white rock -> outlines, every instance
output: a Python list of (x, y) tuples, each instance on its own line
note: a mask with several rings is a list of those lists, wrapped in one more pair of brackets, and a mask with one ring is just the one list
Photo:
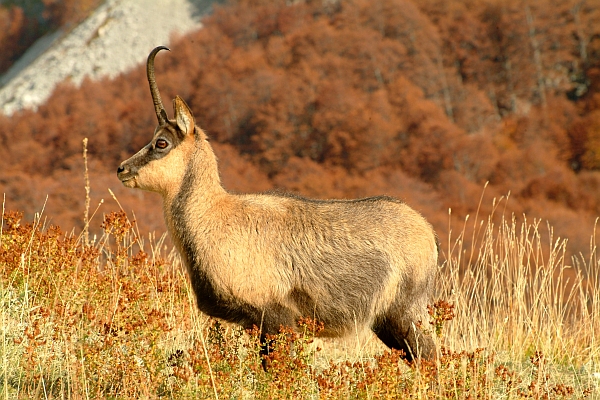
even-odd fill
[(107, 76), (111, 78), (144, 62), (149, 52), (157, 45), (168, 45), (172, 34), (181, 35), (201, 27), (200, 16), (210, 8), (214, 0), (107, 0), (91, 16), (69, 32), (60, 32), (41, 39), (4, 76), (5, 80), (10, 79), (0, 89), (0, 112), (8, 115), (25, 108), (35, 109), (46, 101), (58, 83), (67, 79), (79, 86), (85, 77), (96, 79)]

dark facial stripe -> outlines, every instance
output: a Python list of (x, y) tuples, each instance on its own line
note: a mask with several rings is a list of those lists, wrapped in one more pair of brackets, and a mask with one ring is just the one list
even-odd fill
[[(144, 166), (153, 161), (158, 160), (166, 156), (172, 150), (181, 144), (184, 139), (184, 135), (180, 132), (177, 129), (171, 121), (167, 124), (158, 128), (151, 142), (146, 145), (140, 152), (130, 158), (124, 166), (128, 168), (131, 173), (134, 174)], [(156, 141), (160, 139), (166, 140), (168, 143), (168, 147), (161, 149), (156, 146)]]

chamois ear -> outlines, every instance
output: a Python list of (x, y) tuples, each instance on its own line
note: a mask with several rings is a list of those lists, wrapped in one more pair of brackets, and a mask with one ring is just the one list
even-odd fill
[(194, 118), (191, 111), (188, 106), (182, 98), (177, 96), (173, 101), (173, 105), (175, 113), (175, 117), (176, 123), (179, 129), (186, 135), (191, 135), (194, 133), (194, 129), (195, 125)]

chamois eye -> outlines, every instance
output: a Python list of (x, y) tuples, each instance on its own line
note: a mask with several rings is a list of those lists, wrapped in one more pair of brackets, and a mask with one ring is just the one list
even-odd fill
[(162, 139), (158, 139), (155, 143), (155, 147), (159, 149), (164, 149), (168, 147), (168, 143), (166, 140)]

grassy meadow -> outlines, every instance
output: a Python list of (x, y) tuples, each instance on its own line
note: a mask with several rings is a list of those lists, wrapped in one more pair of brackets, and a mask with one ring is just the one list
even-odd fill
[(248, 332), (196, 312), (194, 295), (176, 253), (164, 243), (164, 237), (141, 236), (132, 218), (122, 211), (91, 219), (90, 225), (101, 223), (103, 235), (90, 238), (87, 232), (67, 234), (46, 224), (43, 212), (33, 221), (24, 221), (20, 213), (3, 210), (0, 237), (0, 306), (1, 316), (0, 399), (174, 398), (265, 399), (275, 398), (338, 399), (356, 398), (489, 399), (555, 399), (600, 398), (600, 276), (594, 235), (591, 231), (590, 253), (567, 259), (567, 240), (552, 237), (552, 229), (543, 222), (503, 214), (503, 199), (492, 216), (475, 215), (453, 230), (451, 241), (442, 244), (438, 284), (438, 300), (430, 307), (431, 321), (422, 322), (435, 334), (439, 349), (437, 361), (408, 365), (397, 352), (388, 350), (372, 335), (359, 333), (343, 341), (315, 338), (321, 326), (310, 318), (299, 322), (303, 329), (298, 335), (283, 327), (266, 373), (261, 367), (257, 330)]

